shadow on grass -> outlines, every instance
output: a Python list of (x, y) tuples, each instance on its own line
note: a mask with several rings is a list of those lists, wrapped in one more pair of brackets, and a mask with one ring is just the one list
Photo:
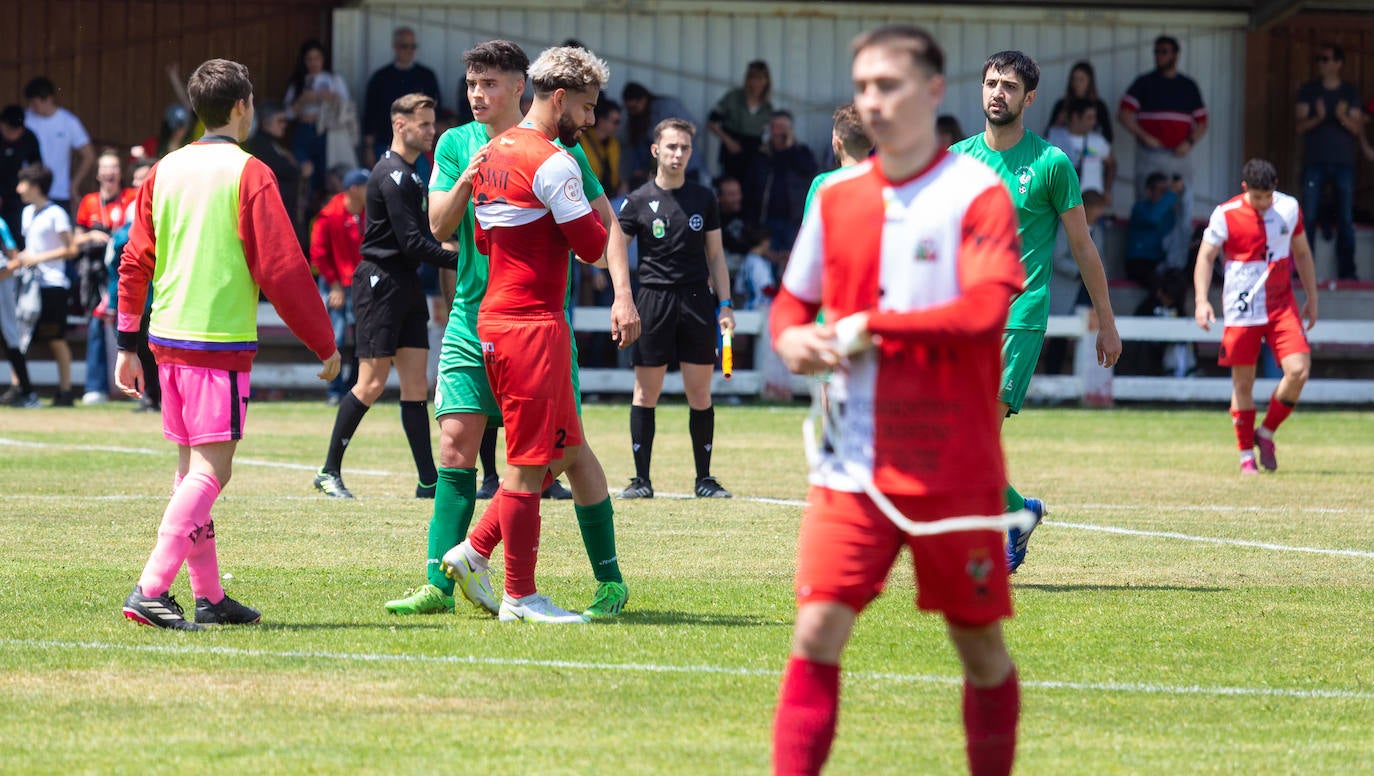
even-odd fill
[(784, 621), (758, 616), (719, 614), (635, 609), (624, 611), (619, 617), (605, 621), (609, 624), (640, 625), (689, 625), (743, 627), (792, 627), (791, 620)]
[(1183, 591), (1201, 593), (1208, 593), (1229, 592), (1231, 588), (1204, 586), (1169, 585), (1117, 585), (1083, 584), (1059, 585), (1030, 583), (1013, 585), (1014, 589), (1021, 590), (1034, 590), (1053, 593), (1130, 591), (1152, 592), (1157, 591)]

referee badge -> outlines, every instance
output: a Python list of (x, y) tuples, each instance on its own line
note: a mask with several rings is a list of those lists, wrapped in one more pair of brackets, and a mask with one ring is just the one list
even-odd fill
[(666, 233), (666, 224), (662, 218), (655, 218), (651, 224), (652, 235), (657, 239), (663, 239)]
[(704, 220), (700, 214), (693, 214), (689, 219), (688, 227), (695, 231), (701, 231), (704, 225)]

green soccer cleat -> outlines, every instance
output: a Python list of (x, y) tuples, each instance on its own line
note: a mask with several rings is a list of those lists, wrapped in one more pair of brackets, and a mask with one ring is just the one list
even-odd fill
[(590, 619), (600, 619), (618, 616), (628, 601), (628, 587), (622, 582), (606, 581), (600, 583), (598, 587), (592, 603), (584, 612), (584, 616)]
[(427, 583), (409, 591), (401, 598), (389, 601), (384, 605), (387, 612), (398, 615), (431, 614), (450, 612), (454, 611), (455, 600), (453, 596), (444, 594), (439, 588), (432, 584)]

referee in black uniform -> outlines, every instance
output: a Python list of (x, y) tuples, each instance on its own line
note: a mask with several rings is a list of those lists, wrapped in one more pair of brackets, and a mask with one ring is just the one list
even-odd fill
[(714, 431), (714, 414), (710, 390), (719, 333), (733, 331), (735, 324), (731, 301), (731, 288), (722, 242), (718, 208), (714, 192), (685, 178), (695, 132), (693, 125), (680, 119), (667, 119), (656, 125), (651, 150), (658, 166), (654, 179), (629, 194), (617, 216), (627, 240), (638, 239), (640, 289), (635, 300), (643, 323), (641, 337), (634, 345), (635, 384), (630, 423), (636, 474), (620, 498), (653, 498), (650, 468), (655, 428), (655, 409), (669, 362), (678, 360), (690, 409), (689, 428), (696, 472), (695, 495), (704, 498), (728, 498), (732, 495), (709, 473)]
[(426, 297), (417, 270), (422, 261), (449, 269), (456, 267), (459, 254), (442, 248), (429, 230), (427, 213), (427, 184), (412, 166), (420, 154), (432, 148), (435, 132), (435, 100), (417, 92), (397, 99), (391, 106), (393, 139), (390, 147), (371, 172), (367, 185), (362, 257), (353, 279), (356, 351), (359, 362), (358, 381), (340, 402), (325, 463), (313, 481), (316, 488), (330, 497), (353, 498), (341, 479), (342, 457), (365, 413), (383, 392), (394, 360), (399, 377), (401, 422), (414, 458), (418, 477), (416, 498), (433, 498), (437, 479), (430, 439), (426, 369), (428, 345)]

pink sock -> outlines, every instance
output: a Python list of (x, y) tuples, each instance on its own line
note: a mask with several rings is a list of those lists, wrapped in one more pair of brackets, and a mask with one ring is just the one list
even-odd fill
[(789, 660), (783, 675), (773, 729), (773, 763), (775, 776), (808, 775), (819, 774), (829, 754), (836, 730), (839, 702), (839, 666), (818, 663), (793, 655)]
[(963, 696), (963, 713), (966, 736), (966, 750), (972, 776), (1006, 776), (1011, 773), (1015, 754), (1016, 732), (1020, 708), (1019, 681), (1014, 667), (1002, 684), (994, 687), (978, 688), (965, 681)]
[(504, 502), (505, 490), (499, 486), (479, 521), (469, 530), (466, 539), (471, 547), (482, 556), (489, 559), (498, 543), (502, 540), (502, 533), (500, 523), (500, 515)]
[(158, 596), (167, 592), (182, 564), (191, 552), (194, 540), (210, 522), (210, 511), (220, 491), (220, 484), (212, 474), (193, 471), (183, 479), (167, 505), (158, 533), (158, 539), (141, 575), (139, 583), (145, 596)]
[(215, 539), (215, 528), (212, 518), (196, 530), (192, 540), (192, 545), (186, 560), (187, 571), (193, 596), (197, 598), (206, 598), (212, 603), (218, 603), (226, 596), (221, 584)]
[(504, 502), (500, 514), (500, 527), (504, 542), (505, 572), (505, 592), (515, 599), (536, 593), (535, 572), (541, 528), (540, 509), (541, 493), (516, 493), (503, 491)]

